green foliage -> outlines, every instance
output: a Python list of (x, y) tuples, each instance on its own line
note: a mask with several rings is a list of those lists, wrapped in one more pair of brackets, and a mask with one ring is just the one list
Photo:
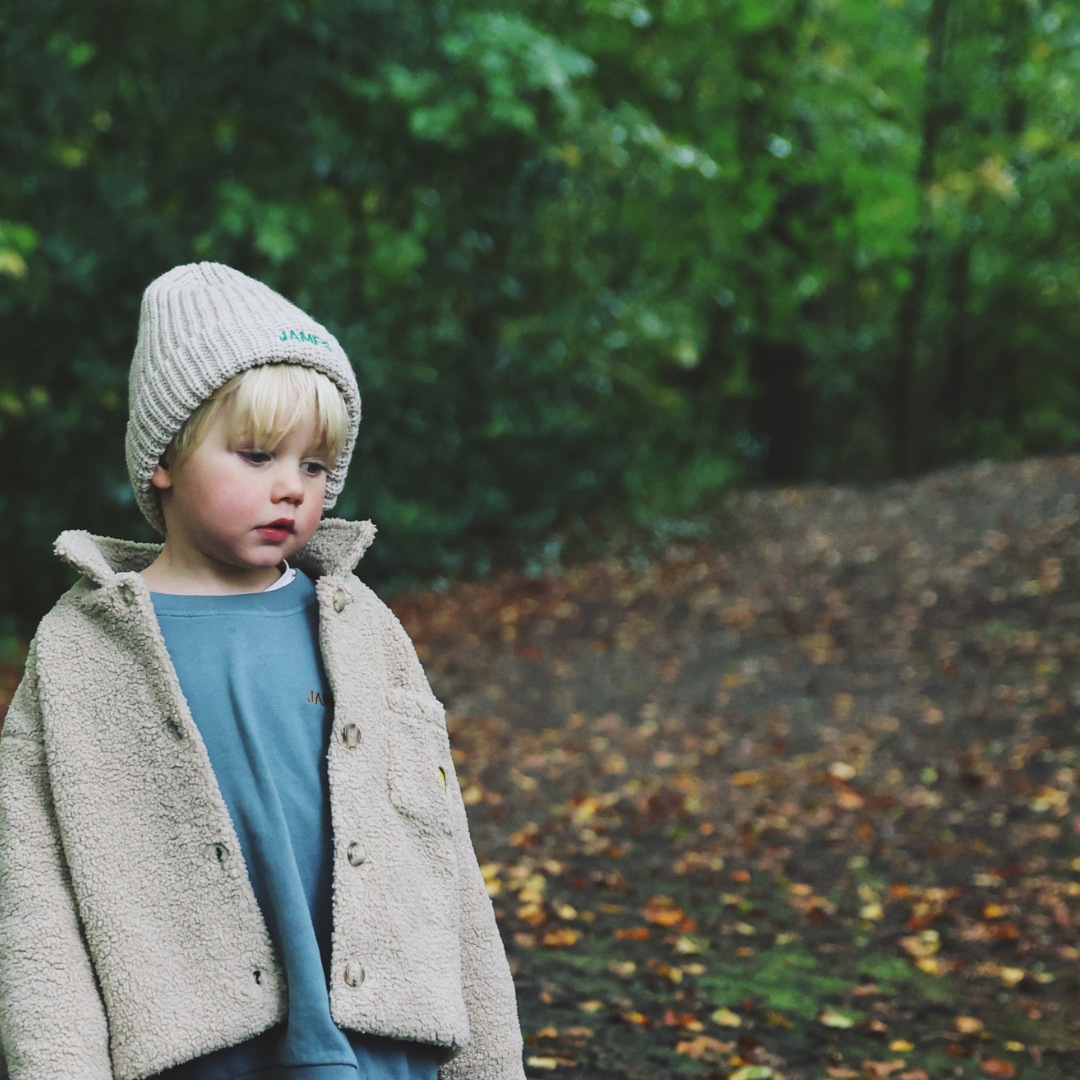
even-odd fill
[(520, 557), (578, 518), (602, 512), (679, 515), (739, 478), (879, 477), (960, 456), (1060, 450), (1080, 438), (1077, 218), (1080, 19), (1062, 0), (852, 0), (509, 0), (493, 8), (477, 0), (218, 0), (14, 1), (0, 15), (0, 313), (5, 348), (0, 355), (0, 552), (11, 567), (0, 601), (28, 629), (64, 581), (48, 546), (64, 526), (147, 537), (127, 490), (122, 458), (125, 388), (141, 290), (157, 273), (191, 259), (221, 259), (272, 284), (328, 324), (354, 359), (366, 407), (360, 446), (339, 512), (373, 516), (382, 532), (364, 571), (380, 583), (483, 572), (493, 559)]

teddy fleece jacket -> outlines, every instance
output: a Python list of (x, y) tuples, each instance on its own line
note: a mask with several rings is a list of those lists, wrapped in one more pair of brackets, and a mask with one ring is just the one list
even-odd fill
[[(166, 650), (141, 571), (155, 558), (159, 547), (66, 532), (56, 550), (84, 575), (41, 622), (0, 736), (0, 1035), (12, 1080), (135, 1080), (258, 1034), (285, 1018), (286, 980), (254, 895), (232, 821)], [(328, 518), (294, 561), (317, 582), (320, 648), (334, 701), (334, 727), (327, 759), (333, 832), (333, 925), (329, 986), (332, 1018), (343, 1029), (439, 1046), (439, 1080), (522, 1080), (521, 1043), (512, 978), (472, 846), (440, 704), (434, 698), (407, 634), (390, 611), (351, 571), (373, 539), (374, 526)]]

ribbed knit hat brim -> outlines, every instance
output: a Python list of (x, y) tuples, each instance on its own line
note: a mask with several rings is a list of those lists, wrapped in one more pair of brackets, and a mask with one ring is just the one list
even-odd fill
[(125, 445), (127, 465), (138, 505), (151, 524), (163, 534), (166, 528), (150, 480), (164, 450), (189, 417), (216, 390), (241, 372), (263, 364), (294, 363), (313, 368), (331, 379), (343, 395), (349, 419), (348, 437), (336, 464), (328, 476), (324, 507), (333, 507), (343, 485), (360, 423), (360, 397), (354, 372), (338, 341), (320, 324), (268, 286), (220, 263), (195, 263), (177, 267), (153, 281), (143, 295), (137, 343), (129, 377), (129, 415)]

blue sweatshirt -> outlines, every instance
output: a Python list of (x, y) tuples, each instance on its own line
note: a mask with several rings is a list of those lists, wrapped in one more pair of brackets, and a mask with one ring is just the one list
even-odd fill
[(437, 1080), (437, 1059), (434, 1047), (340, 1030), (331, 1019), (328, 991), (331, 939), (332, 837), (326, 757), (332, 724), (332, 703), (319, 649), (317, 598), (312, 580), (299, 571), (289, 584), (263, 593), (226, 596), (151, 595), (165, 642), (234, 824), (256, 897), (286, 973), (289, 995), (287, 1020), (250, 1040), (158, 1073), (160, 1080)]

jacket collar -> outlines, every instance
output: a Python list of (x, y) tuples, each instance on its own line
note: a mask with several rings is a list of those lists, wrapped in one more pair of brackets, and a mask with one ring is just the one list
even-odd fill
[[(139, 572), (150, 564), (161, 550), (161, 544), (134, 542), (98, 536), (82, 530), (65, 530), (56, 540), (54, 550), (64, 560), (98, 584), (113, 583), (119, 574)], [(323, 519), (309, 543), (291, 558), (295, 565), (315, 577), (350, 574), (374, 539), (376, 528), (371, 521), (354, 522), (335, 518)]]

